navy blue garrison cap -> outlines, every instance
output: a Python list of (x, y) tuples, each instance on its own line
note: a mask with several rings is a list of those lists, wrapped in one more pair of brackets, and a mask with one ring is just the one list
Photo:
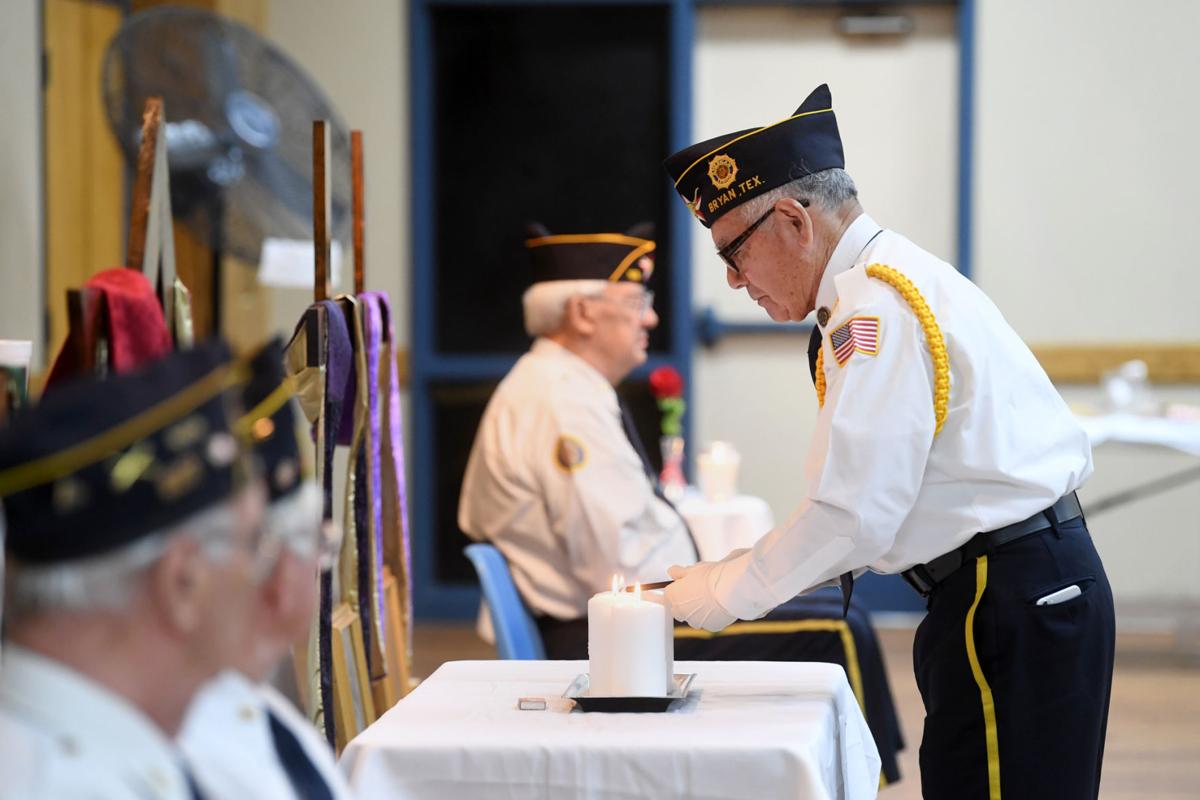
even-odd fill
[(246, 410), (235, 426), (241, 440), (248, 442), (261, 467), (271, 503), (283, 498), (300, 488), (302, 463), (297, 435), (297, 421), (291, 400), (295, 393), (293, 380), (285, 376), (283, 368), (284, 356), (281, 340), (275, 338), (246, 360), (249, 373), (242, 389), (242, 403)]
[(822, 84), (813, 91), (792, 116), (773, 124), (727, 134), (692, 145), (670, 156), (663, 164), (684, 202), (705, 227), (710, 227), (721, 216), (747, 200), (807, 175), (834, 168), (845, 168), (844, 155), (828, 85)]
[(527, 238), (525, 242), (531, 261), (531, 283), (564, 280), (601, 280), (644, 284), (649, 280), (653, 271), (652, 261), (648, 266), (641, 257), (654, 255), (655, 246), (652, 223), (641, 223), (625, 233), (598, 233), (551, 235), (547, 229), (536, 223), (530, 223), (526, 229)]
[(30, 563), (54, 563), (99, 555), (131, 543), (229, 497), (246, 474), (226, 408), (237, 373), (224, 343), (212, 342), (163, 357), (138, 371), (102, 378), (87, 378), (68, 385), (18, 414), (0, 434), (0, 496), (7, 524), (6, 548), (14, 558)]

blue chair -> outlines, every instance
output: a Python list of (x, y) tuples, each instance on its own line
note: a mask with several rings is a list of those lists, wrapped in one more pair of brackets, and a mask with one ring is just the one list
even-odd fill
[(480, 581), (484, 597), (489, 607), (499, 658), (509, 660), (544, 660), (546, 656), (539, 631), (531, 614), (524, 604), (515, 586), (505, 558), (494, 545), (478, 543), (469, 545), (464, 549), (464, 553), (474, 566)]

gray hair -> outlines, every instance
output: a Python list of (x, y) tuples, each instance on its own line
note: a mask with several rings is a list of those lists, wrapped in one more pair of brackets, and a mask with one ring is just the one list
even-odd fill
[(321, 534), (323, 498), (321, 491), (314, 480), (307, 479), (291, 494), (270, 504), (266, 511), (264, 523), (264, 538), (268, 544), (268, 552), (277, 553), (277, 546), (284, 547), (301, 558), (311, 558), (317, 556)]
[(524, 320), (526, 332), (531, 336), (539, 336), (554, 332), (562, 326), (567, 301), (573, 296), (595, 297), (602, 294), (607, 281), (601, 280), (563, 280), (538, 282), (529, 287), (523, 295)]
[(223, 503), (204, 510), (116, 550), (94, 556), (56, 564), (33, 564), (9, 560), (5, 582), (6, 612), (10, 618), (36, 612), (60, 610), (95, 610), (118, 611), (127, 608), (140, 579), (178, 537), (188, 536), (197, 542), (208, 557), (217, 560), (228, 550), (237, 517), (232, 503)]
[(745, 202), (742, 207), (746, 219), (755, 219), (781, 199), (790, 198), (807, 200), (827, 211), (838, 211), (848, 202), (857, 198), (857, 190), (853, 180), (845, 170), (838, 168), (833, 168), (806, 175), (776, 188)]

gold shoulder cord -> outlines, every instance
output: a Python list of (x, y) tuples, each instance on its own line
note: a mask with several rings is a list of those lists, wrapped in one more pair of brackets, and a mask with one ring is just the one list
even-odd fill
[[(905, 300), (921, 323), (934, 368), (934, 382), (933, 401), (936, 424), (935, 436), (941, 431), (947, 414), (950, 384), (949, 360), (943, 336), (934, 316), (920, 292), (908, 278), (893, 268), (877, 263), (867, 266), (866, 271), (869, 277), (878, 279), (892, 286)], [(815, 384), (819, 405), (823, 407), (826, 389), (826, 384), (823, 367), (824, 359), (824, 346), (818, 353)]]

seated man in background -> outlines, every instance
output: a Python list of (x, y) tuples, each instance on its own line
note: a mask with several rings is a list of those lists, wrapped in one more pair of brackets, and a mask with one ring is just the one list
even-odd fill
[(268, 505), (263, 528), (263, 555), (259, 565), (261, 579), (243, 642), (232, 665), (199, 691), (189, 710), (178, 740), (206, 800), (240, 800), (244, 798), (347, 798), (352, 795), (327, 742), (289, 700), (265, 682), (294, 644), (302, 649), (318, 602), (318, 570), (336, 555), (339, 541), (322, 523), (321, 492), (314, 481), (303, 476), (290, 381), (284, 381), (282, 346), (274, 340), (249, 360), (249, 380), (242, 388), (244, 414), (236, 427), (249, 438), (268, 488)]
[(211, 344), (166, 356), (142, 371), (102, 379), (88, 378), (62, 388), (14, 418), (0, 434), (0, 489), (6, 526), (6, 639), (0, 671), (0, 796), (25, 799), (81, 797), (195, 799), (197, 790), (172, 742), (195, 690), (237, 659), (253, 595), (253, 579), (263, 506), (262, 488), (240, 451), (225, 411), (231, 369), (225, 345)]
[[(652, 277), (654, 244), (646, 227), (623, 234), (554, 235), (534, 227), (526, 244), (532, 260), (533, 283), (523, 297), (526, 330), (536, 340), (493, 393), (476, 434), (460, 496), (458, 524), (472, 539), (493, 543), (507, 559), (517, 588), (536, 619), (549, 659), (587, 658), (586, 604), (591, 595), (609, 588), (613, 574), (623, 575), (629, 583), (665, 580), (670, 564), (696, 562), (699, 556), (685, 521), (659, 491), (630, 417), (613, 388), (647, 359), (648, 331), (659, 324), (646, 283)], [(843, 620), (841, 599), (816, 596), (795, 599), (776, 610), (763, 622), (744, 623), (716, 635), (677, 627), (676, 658), (682, 660), (777, 660), (834, 662), (845, 667), (874, 734), (888, 782), (899, 778), (895, 755), (903, 744), (877, 639), (863, 610), (853, 604)]]

